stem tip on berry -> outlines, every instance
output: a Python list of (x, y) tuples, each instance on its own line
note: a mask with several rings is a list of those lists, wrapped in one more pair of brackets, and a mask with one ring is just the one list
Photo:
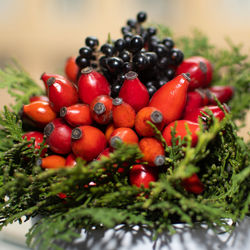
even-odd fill
[(82, 132), (80, 128), (74, 128), (72, 131), (71, 137), (72, 139), (76, 139), (76, 140), (81, 138), (82, 136)]
[(55, 127), (54, 127), (53, 123), (49, 123), (45, 126), (44, 131), (44, 135), (47, 137), (49, 137), (52, 132), (53, 131)]
[(150, 116), (152, 122), (156, 124), (161, 123), (163, 119), (162, 113), (159, 111), (153, 111)]
[(113, 99), (112, 103), (114, 106), (118, 106), (122, 104), (123, 103), (123, 99), (118, 97), (114, 99)]
[(93, 109), (96, 114), (99, 115), (103, 114), (106, 110), (106, 108), (104, 104), (102, 103), (97, 103), (95, 104)]
[(165, 162), (165, 157), (163, 155), (160, 155), (156, 156), (156, 157), (154, 161), (154, 164), (157, 166), (162, 166)]

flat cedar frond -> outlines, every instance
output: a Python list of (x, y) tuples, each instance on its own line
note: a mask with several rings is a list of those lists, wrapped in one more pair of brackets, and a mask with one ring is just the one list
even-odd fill
[[(250, 79), (249, 64), (246, 60), (246, 56), (242, 55), (238, 47), (229, 42), (229, 50), (217, 50), (200, 31), (194, 31), (193, 37), (183, 37), (177, 40), (177, 44), (184, 52), (185, 56), (200, 55), (206, 57), (215, 63), (213, 85), (231, 85), (236, 87), (235, 96), (230, 103), (232, 111), (230, 115), (226, 114), (226, 118), (220, 122), (208, 111), (207, 130), (203, 129), (201, 120), (197, 147), (192, 148), (190, 134), (187, 127), (188, 136), (182, 140), (174, 137), (176, 129), (172, 130), (172, 147), (168, 146), (161, 133), (153, 124), (149, 122), (155, 132), (155, 137), (162, 142), (165, 149), (165, 164), (160, 171), (159, 180), (150, 184), (150, 188), (131, 186), (128, 177), (128, 169), (142, 156), (137, 146), (120, 145), (109, 157), (102, 157), (100, 161), (95, 161), (88, 163), (78, 159), (76, 167), (44, 171), (36, 164), (40, 152), (46, 146), (42, 145), (40, 151), (35, 150), (33, 143), (22, 139), (23, 129), (17, 114), (19, 110), (32, 94), (41, 94), (41, 90), (21, 67), (15, 64), (0, 71), (0, 88), (6, 87), (11, 95), (15, 98), (16, 104), (12, 106), (12, 111), (5, 107), (0, 117), (0, 228), (15, 221), (22, 222), (23, 215), (28, 219), (36, 217), (37, 221), (27, 235), (27, 244), (32, 247), (38, 246), (42, 249), (59, 249), (59, 245), (69, 242), (78, 237), (82, 227), (90, 232), (95, 228), (113, 228), (117, 225), (128, 228), (136, 225), (154, 230), (155, 236), (167, 230), (169, 234), (176, 232), (173, 223), (180, 222), (193, 226), (198, 222), (206, 223), (210, 227), (218, 226), (227, 231), (233, 228), (227, 223), (226, 219), (231, 219), (235, 222), (249, 213), (250, 199), (250, 170), (249, 159), (250, 153), (249, 146), (242, 139), (237, 136), (237, 128), (232, 120), (243, 117), (242, 113), (249, 108), (250, 98), (248, 93)], [(182, 185), (182, 180), (196, 173), (204, 185), (204, 193), (197, 195), (187, 192)], [(159, 25), (160, 32), (162, 36), (172, 35), (170, 30), (166, 27)], [(59, 192), (66, 195), (64, 199), (59, 198)], [(123, 168), (123, 174), (117, 171), (118, 167)], [(222, 67), (225, 74), (221, 74)]]

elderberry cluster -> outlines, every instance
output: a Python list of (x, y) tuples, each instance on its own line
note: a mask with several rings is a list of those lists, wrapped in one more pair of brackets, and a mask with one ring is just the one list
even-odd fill
[(155, 91), (175, 77), (175, 69), (183, 60), (184, 56), (181, 50), (175, 47), (174, 41), (169, 36), (161, 40), (156, 36), (158, 30), (154, 27), (149, 27), (145, 28), (142, 24), (146, 21), (148, 15), (144, 12), (138, 12), (136, 19), (128, 19), (125, 27), (121, 27), (122, 37), (114, 41), (110, 41), (102, 45), (98, 49), (99, 43), (97, 37), (87, 37), (85, 40), (85, 46), (79, 50), (79, 55), (76, 59), (76, 62), (80, 69), (90, 66), (99, 70), (107, 79), (111, 85), (111, 93), (112, 97), (117, 97), (124, 80), (124, 74), (131, 70), (137, 72), (140, 80), (147, 88), (150, 95), (154, 95)]

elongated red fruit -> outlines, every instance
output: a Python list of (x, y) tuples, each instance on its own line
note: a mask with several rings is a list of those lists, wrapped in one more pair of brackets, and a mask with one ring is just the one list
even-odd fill
[(73, 128), (72, 135), (72, 150), (75, 155), (81, 157), (87, 161), (90, 161), (96, 158), (106, 147), (107, 142), (105, 136), (102, 131), (96, 128), (96, 127), (89, 126), (85, 125), (87, 126), (81, 126), (74, 129)]
[(44, 158), (38, 159), (37, 164), (43, 168), (48, 169), (56, 169), (65, 167), (65, 163), (66, 161), (64, 157), (57, 155), (51, 155)]
[(75, 83), (76, 83), (77, 79), (77, 75), (78, 75), (79, 68), (76, 63), (75, 61), (75, 57), (69, 57), (66, 62), (64, 70), (66, 75), (69, 80)]
[(189, 113), (198, 108), (207, 105), (209, 102), (209, 100), (206, 93), (208, 92), (201, 89), (196, 89), (195, 91), (191, 91), (187, 93), (187, 101), (184, 110), (183, 115), (185, 118), (185, 114)]
[(153, 128), (146, 122), (149, 121), (152, 123), (161, 131), (165, 125), (162, 113), (157, 109), (153, 107), (144, 107), (136, 114), (135, 123), (135, 129), (136, 131), (140, 136), (151, 137), (155, 135)]
[(135, 186), (139, 187), (143, 186), (145, 188), (149, 188), (150, 183), (153, 182), (157, 181), (158, 177), (158, 170), (156, 167), (152, 167), (139, 164), (132, 166), (129, 172), (129, 178), (130, 184)]
[(231, 86), (213, 86), (209, 88), (208, 87), (209, 95), (209, 103), (212, 104), (217, 105), (216, 101), (214, 99), (213, 95), (215, 95), (218, 100), (222, 103), (225, 103), (229, 101), (232, 97), (234, 93), (234, 88)]
[(48, 95), (51, 107), (53, 108), (55, 112), (59, 112), (62, 107), (66, 107), (71, 106), (77, 103), (78, 101), (78, 95), (76, 87), (68, 80), (66, 78), (64, 79), (57, 79), (54, 77), (52, 77), (47, 80), (48, 90)]
[(117, 146), (117, 142), (120, 142), (128, 144), (138, 144), (139, 139), (135, 132), (130, 128), (116, 128), (112, 133), (110, 137), (109, 143), (112, 148), (116, 148)]
[[(187, 126), (191, 133), (192, 146), (194, 147), (197, 143), (198, 139), (198, 135), (197, 134), (200, 128), (198, 123), (185, 120), (177, 120), (179, 121), (175, 121), (166, 126), (166, 128), (164, 129), (162, 134), (168, 146), (172, 146), (172, 140), (171, 129), (174, 129), (175, 125), (176, 127), (175, 131), (176, 131), (175, 137), (176, 137), (180, 136), (182, 140), (186, 135), (187, 137), (188, 133), (186, 129), (186, 125)], [(177, 142), (178, 144), (178, 141)]]
[(87, 68), (82, 69), (81, 73), (82, 73), (78, 81), (78, 90), (79, 96), (82, 102), (88, 104), (90, 104), (93, 100), (95, 98), (98, 96), (103, 95), (110, 95), (110, 86), (108, 82), (104, 76), (90, 67), (85, 67)]
[(90, 105), (90, 110), (92, 118), (98, 123), (101, 124), (107, 124), (111, 122), (112, 118), (112, 108), (113, 106), (111, 97), (107, 95), (100, 95), (93, 99), (93, 100)]
[[(22, 137), (24, 140), (26, 137), (27, 141), (31, 141), (32, 139), (33, 137), (35, 141), (34, 142), (34, 146), (36, 149), (40, 149), (40, 145), (43, 141), (44, 137), (43, 133), (36, 131), (32, 131), (25, 133)], [(41, 153), (40, 156), (43, 157), (47, 151), (47, 148), (44, 148)], [(31, 144), (29, 144), (28, 147), (31, 147)]]
[(67, 154), (71, 152), (71, 134), (72, 130), (70, 126), (66, 124), (66, 122), (61, 118), (56, 118), (56, 119), (49, 123), (48, 123), (44, 129), (44, 135), (47, 137), (46, 141), (52, 151), (59, 154)]
[(182, 179), (182, 183), (183, 187), (187, 190), (186, 191), (196, 194), (199, 194), (203, 192), (204, 191), (204, 187), (203, 183), (202, 183), (197, 175), (198, 174), (193, 174), (192, 176), (183, 180)]
[[(225, 117), (225, 113), (223, 111), (219, 106), (204, 106), (206, 107), (201, 107), (191, 111), (191, 112), (186, 113), (183, 119), (188, 120), (194, 122), (198, 122), (200, 117), (204, 120), (207, 118), (201, 113), (203, 113), (209, 116), (210, 115), (206, 112), (206, 108), (207, 109), (211, 111), (212, 111), (213, 115), (220, 120), (221, 120)], [(229, 112), (229, 109), (227, 105), (224, 105), (226, 111)]]
[(48, 94), (48, 87), (47, 82), (49, 78), (54, 77), (56, 79), (61, 79), (65, 80), (66, 78), (64, 76), (57, 74), (53, 74), (44, 72), (41, 76), (40, 78), (43, 82), (46, 90), (46, 94)]
[(152, 97), (149, 104), (150, 107), (154, 107), (159, 110), (162, 114), (164, 118), (164, 122), (167, 124), (180, 118), (184, 109), (186, 103), (188, 84), (189, 86), (189, 77), (185, 74), (181, 74), (167, 83), (167, 84), (163, 85)]
[(113, 107), (112, 111), (113, 117), (113, 123), (116, 128), (123, 127), (127, 127), (131, 128), (133, 127), (135, 123), (135, 119), (136, 115), (135, 111), (132, 107), (132, 106), (126, 103), (121, 99), (123, 98), (115, 98), (113, 101)]
[(42, 127), (44, 126), (48, 123), (52, 121), (56, 118), (56, 114), (50, 105), (49, 102), (43, 101), (35, 101), (23, 106), (23, 114), (30, 118), (30, 119), (41, 126), (38, 127)]
[(77, 164), (76, 160), (76, 156), (72, 153), (70, 153), (66, 158), (65, 165), (67, 166), (71, 166), (72, 167), (76, 165)]
[(149, 166), (160, 166), (164, 165), (165, 161), (165, 152), (162, 143), (156, 139), (152, 137), (145, 137), (140, 140), (139, 145), (141, 151), (143, 155), (143, 158), (140, 160), (148, 162)]
[(62, 107), (60, 110), (60, 117), (63, 117), (67, 122), (69, 124), (74, 127), (85, 125), (91, 125), (92, 121), (91, 113), (88, 105), (84, 104), (77, 104), (67, 107)]
[(38, 96), (31, 96), (29, 99), (30, 104), (32, 102), (38, 101), (42, 101), (49, 102), (49, 100), (47, 96), (42, 95)]
[(141, 83), (136, 72), (131, 71), (125, 74), (125, 80), (121, 88), (119, 93), (119, 97), (123, 99), (123, 101), (131, 105), (134, 109), (137, 112), (148, 104), (149, 100), (149, 94), (145, 85)]
[(179, 65), (176, 71), (176, 75), (178, 75), (184, 73), (189, 73), (190, 75), (190, 79), (189, 90), (193, 90), (197, 88), (204, 88), (208, 86), (212, 80), (212, 74), (213, 72), (211, 63), (206, 59), (202, 57), (198, 56), (194, 56), (186, 59)]

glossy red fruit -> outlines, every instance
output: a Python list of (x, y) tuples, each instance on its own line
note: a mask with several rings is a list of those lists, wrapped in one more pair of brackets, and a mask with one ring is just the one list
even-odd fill
[(181, 74), (170, 81), (166, 84), (164, 85), (158, 90), (155, 93), (152, 97), (149, 104), (150, 107), (154, 107), (159, 110), (162, 114), (164, 118), (164, 122), (167, 124), (180, 118), (184, 109), (186, 103), (188, 84), (189, 86), (189, 77), (185, 74)]
[(144, 107), (136, 114), (135, 123), (135, 129), (137, 133), (141, 136), (147, 137), (151, 137), (155, 135), (153, 128), (146, 122), (149, 121), (152, 123), (161, 131), (165, 125), (162, 113), (157, 109), (153, 107)]
[(212, 65), (208, 60), (202, 57), (196, 56), (185, 59), (177, 68), (176, 72), (176, 76), (177, 75), (184, 73), (188, 73), (190, 74), (190, 78), (191, 80), (189, 86), (189, 90), (193, 90), (197, 88), (204, 88), (208, 86), (212, 80), (212, 73), (213, 75)]
[(55, 112), (59, 112), (62, 107), (66, 107), (71, 106), (77, 103), (78, 101), (78, 95), (76, 87), (68, 80), (66, 78), (64, 79), (57, 79), (54, 77), (52, 77), (47, 80), (48, 90), (48, 95), (51, 107), (53, 108)]
[(106, 147), (107, 142), (105, 136), (102, 131), (96, 128), (97, 127), (87, 126), (81, 126), (74, 129), (73, 128), (72, 135), (72, 150), (75, 155), (81, 157), (87, 161), (90, 161), (96, 158)]
[(125, 74), (125, 80), (121, 88), (119, 93), (119, 97), (123, 99), (123, 101), (127, 103), (133, 107), (136, 112), (140, 111), (139, 110), (147, 105), (149, 101), (149, 94), (144, 84), (142, 84), (138, 77), (137, 73), (131, 71)]
[(133, 127), (135, 123), (135, 119), (136, 115), (135, 111), (132, 107), (132, 106), (126, 103), (121, 99), (123, 98), (115, 98), (113, 101), (113, 107), (112, 111), (113, 117), (113, 123), (116, 128), (123, 127), (127, 127), (131, 128)]
[(67, 166), (71, 166), (72, 167), (76, 165), (77, 164), (76, 160), (76, 156), (72, 153), (70, 153), (66, 158), (65, 165)]
[[(27, 141), (31, 141), (32, 139), (33, 137), (35, 141), (34, 140), (34, 145), (35, 149), (40, 149), (40, 145), (43, 141), (44, 137), (43, 133), (37, 131), (33, 131), (25, 133), (22, 137), (24, 140), (26, 137)], [(40, 156), (43, 157), (47, 151), (47, 148), (44, 148), (41, 153)], [(28, 147), (31, 147), (32, 144), (29, 144)]]
[(191, 146), (194, 147), (197, 143), (198, 139), (198, 135), (197, 134), (200, 129), (198, 123), (189, 121), (187, 120), (178, 120), (176, 121), (175, 121), (166, 126), (166, 128), (164, 129), (162, 134), (168, 146), (172, 146), (172, 141), (171, 130), (174, 129), (176, 123), (176, 132), (175, 137), (176, 137), (180, 136), (182, 140), (185, 136), (189, 135), (186, 129), (186, 125), (187, 126), (191, 133), (191, 137), (192, 141)]
[(218, 100), (222, 103), (226, 103), (227, 102), (231, 99), (234, 94), (234, 88), (231, 86), (215, 86), (208, 88), (209, 94), (209, 103), (212, 104), (217, 105), (216, 101), (214, 99), (213, 95), (215, 95)]
[(133, 165), (130, 170), (129, 173), (129, 178), (130, 184), (135, 186), (139, 187), (143, 186), (145, 188), (149, 188), (150, 183), (153, 182), (157, 181), (158, 177), (158, 169), (154, 167), (144, 166), (146, 165), (137, 164), (139, 165)]
[(208, 104), (209, 100), (207, 96), (205, 91), (201, 89), (196, 89), (198, 90), (188, 92), (187, 95), (187, 101), (184, 110), (183, 115), (185, 118), (185, 114), (189, 113), (198, 108), (204, 106)]
[(54, 77), (56, 79), (61, 79), (65, 80), (66, 79), (65, 77), (61, 75), (48, 73), (44, 72), (41, 76), (40, 78), (43, 82), (46, 90), (46, 94), (48, 94), (48, 87), (47, 82), (49, 78)]
[(84, 104), (77, 104), (67, 107), (62, 107), (60, 110), (60, 117), (65, 118), (63, 119), (67, 121), (67, 123), (74, 127), (85, 125), (91, 125), (92, 123), (92, 119), (90, 109), (88, 105)]
[(165, 161), (165, 151), (163, 146), (161, 142), (156, 139), (152, 137), (145, 137), (141, 139), (139, 143), (139, 147), (143, 155), (143, 158), (140, 160), (148, 162), (149, 166), (160, 166), (164, 165)]
[(39, 124), (39, 127), (43, 127), (48, 123), (52, 121), (56, 118), (56, 114), (48, 102), (42, 101), (35, 101), (23, 106), (23, 114), (29, 118), (37, 124)]
[(76, 83), (77, 79), (77, 75), (78, 75), (79, 68), (76, 63), (75, 61), (75, 57), (69, 57), (66, 62), (64, 70), (66, 75), (69, 80), (75, 83)]
[(101, 160), (102, 156), (104, 156), (109, 157), (109, 156), (112, 151), (113, 150), (109, 147), (106, 148), (98, 155), (97, 160)]
[(104, 76), (90, 67), (86, 67), (80, 72), (82, 73), (78, 81), (78, 90), (79, 96), (82, 102), (88, 104), (90, 104), (93, 100), (95, 98), (98, 96), (103, 95), (110, 95), (110, 86), (108, 82)]
[(38, 159), (37, 164), (43, 168), (48, 169), (56, 169), (65, 167), (65, 163), (66, 161), (64, 157), (57, 155), (51, 155), (44, 158)]
[(49, 100), (47, 96), (46, 96), (40, 95), (42, 96), (31, 96), (29, 99), (30, 104), (32, 102), (38, 101), (42, 101), (49, 102)]
[[(222, 109), (218, 106), (207, 106), (199, 108), (198, 108), (194, 110), (193, 111), (186, 114), (185, 115), (183, 119), (195, 122), (198, 122), (200, 117), (204, 120), (206, 120), (206, 117), (201, 114), (203, 113), (209, 116), (210, 115), (206, 112), (206, 108), (207, 109), (211, 111), (212, 111), (213, 115), (220, 120), (222, 120), (225, 116), (225, 114)], [(229, 112), (229, 110), (228, 106), (224, 105), (225, 111)]]
[(110, 123), (106, 128), (105, 132), (105, 136), (107, 140), (108, 142), (109, 140), (111, 135), (115, 128), (114, 124), (112, 123)]
[(56, 118), (56, 119), (49, 123), (48, 123), (44, 129), (44, 135), (47, 137), (46, 142), (49, 146), (52, 151), (59, 154), (69, 154), (71, 151), (71, 136), (72, 130), (70, 126), (66, 124), (66, 122), (61, 118)]
[(109, 143), (112, 148), (116, 148), (117, 146), (117, 142), (120, 142), (128, 144), (138, 144), (139, 139), (135, 132), (130, 128), (116, 128), (112, 133), (110, 137)]
[(101, 124), (107, 124), (111, 122), (112, 118), (112, 108), (113, 106), (111, 97), (107, 95), (100, 95), (93, 99), (93, 100), (90, 105), (90, 110), (92, 118), (98, 123)]
[(182, 184), (184, 188), (185, 188), (187, 192), (190, 192), (196, 194), (200, 194), (204, 191), (204, 187), (203, 183), (202, 183), (197, 175), (198, 174), (193, 174), (192, 176), (183, 180), (182, 179)]

